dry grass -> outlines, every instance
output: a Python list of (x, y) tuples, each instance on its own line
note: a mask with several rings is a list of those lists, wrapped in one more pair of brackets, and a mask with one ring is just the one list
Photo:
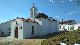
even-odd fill
[(24, 40), (15, 39), (10, 41), (10, 40), (6, 38), (1, 38), (0, 36), (0, 45), (41, 45), (41, 42), (46, 39), (22, 39)]

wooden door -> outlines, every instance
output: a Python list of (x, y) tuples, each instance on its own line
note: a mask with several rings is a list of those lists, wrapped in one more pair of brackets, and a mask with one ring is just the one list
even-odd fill
[(18, 27), (16, 27), (15, 32), (15, 37), (18, 38)]

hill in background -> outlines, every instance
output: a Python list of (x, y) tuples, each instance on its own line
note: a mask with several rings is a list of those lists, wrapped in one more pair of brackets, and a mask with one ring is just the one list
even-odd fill
[(75, 43), (79, 43), (80, 45), (80, 29), (78, 30), (71, 31), (69, 32), (65, 32), (59, 35), (53, 37), (49, 37), (49, 39), (42, 41), (42, 45), (59, 45), (61, 41), (62, 42), (68, 44), (74, 45), (73, 44)]

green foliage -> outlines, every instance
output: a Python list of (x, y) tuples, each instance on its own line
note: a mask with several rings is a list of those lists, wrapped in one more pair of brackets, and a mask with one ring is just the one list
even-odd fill
[(56, 45), (60, 43), (61, 42), (68, 44), (80, 43), (80, 30), (73, 30), (75, 31), (66, 32), (56, 36), (50, 38), (42, 42), (42, 45)]

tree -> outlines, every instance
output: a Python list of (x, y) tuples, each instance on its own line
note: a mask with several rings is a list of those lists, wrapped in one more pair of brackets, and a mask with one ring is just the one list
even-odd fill
[(43, 13), (39, 13), (36, 15), (39, 15), (35, 18), (41, 18), (41, 17), (46, 19), (47, 18), (49, 17)]

